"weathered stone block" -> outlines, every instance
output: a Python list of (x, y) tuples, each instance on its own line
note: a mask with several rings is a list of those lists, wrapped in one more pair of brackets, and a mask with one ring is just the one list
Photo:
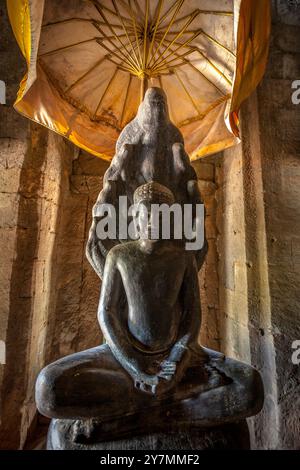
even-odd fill
[(210, 181), (205, 181), (199, 180), (198, 183), (199, 189), (202, 197), (205, 199), (206, 197), (213, 196), (215, 192), (217, 187), (216, 187), (215, 183), (214, 183)]
[(198, 180), (202, 180), (209, 181), (214, 181), (214, 165), (211, 163), (206, 163), (201, 160), (199, 160), (191, 163), (196, 172)]
[(0, 210), (1, 228), (7, 228), (16, 226), (18, 222), (18, 213), (19, 195), (16, 193), (12, 194), (6, 193), (0, 193)]

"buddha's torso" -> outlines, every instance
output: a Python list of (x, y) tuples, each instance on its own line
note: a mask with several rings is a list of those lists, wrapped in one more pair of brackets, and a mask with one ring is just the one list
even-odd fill
[(128, 330), (141, 347), (154, 352), (162, 351), (168, 349), (176, 340), (182, 315), (182, 308), (180, 300), (180, 294), (186, 262), (185, 253), (179, 250), (174, 252), (164, 251), (163, 256), (160, 250), (151, 254), (141, 252), (137, 242), (132, 242), (123, 247), (122, 253), (118, 261), (118, 268), (120, 272), (128, 303)]

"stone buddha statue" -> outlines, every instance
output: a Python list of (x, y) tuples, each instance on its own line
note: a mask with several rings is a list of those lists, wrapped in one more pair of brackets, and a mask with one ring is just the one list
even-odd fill
[[(260, 375), (253, 367), (226, 357), (222, 354), (200, 346), (198, 341), (201, 324), (201, 312), (198, 279), (198, 271), (206, 252), (206, 244), (198, 251), (188, 250), (184, 239), (162, 238), (162, 218), (152, 218), (152, 208), (157, 205), (190, 204), (194, 207), (201, 202), (196, 176), (185, 153), (181, 135), (169, 120), (165, 95), (160, 89), (149, 89), (136, 117), (124, 130), (117, 144), (117, 152), (105, 176), (103, 189), (94, 208), (92, 225), (87, 248), (88, 259), (102, 280), (98, 318), (106, 343), (62, 358), (44, 368), (39, 374), (36, 385), (36, 404), (40, 413), (52, 419), (48, 437), (48, 449), (103, 449), (103, 441), (147, 432), (170, 431), (194, 427), (200, 430), (242, 420), (257, 413), (263, 405), (263, 390)], [(99, 209), (103, 203), (110, 203), (118, 210), (118, 196), (126, 196), (136, 207), (135, 217), (136, 235), (131, 239), (98, 240), (97, 225), (100, 220)]]
[[(53, 418), (73, 421), (73, 432), (76, 436), (76, 425), (84, 433), (91, 434), (91, 424), (88, 420), (88, 431), (82, 429), (85, 420), (93, 418), (99, 424), (92, 426), (101, 429), (101, 424), (124, 416), (123, 429), (128, 416), (151, 410), (152, 416), (157, 417), (158, 411), (171, 410), (183, 425), (196, 416), (199, 422), (219, 424), (233, 417), (243, 418), (259, 410), (261, 406), (261, 396), (256, 390), (261, 389), (260, 376), (252, 367), (226, 358), (221, 354), (201, 347), (198, 342), (201, 320), (199, 291), (197, 279), (197, 266), (193, 252), (185, 250), (184, 244), (176, 240), (152, 239), (151, 233), (161, 233), (161, 227), (154, 227), (151, 215), (145, 219), (144, 212), (138, 210), (139, 239), (118, 245), (111, 249), (106, 259), (98, 313), (99, 324), (106, 340), (106, 344), (62, 358), (43, 369), (38, 377), (36, 389), (36, 401), (38, 409), (43, 415)], [(175, 199), (171, 190), (154, 181), (138, 187), (134, 194), (134, 201), (138, 208), (141, 204), (149, 215), (153, 204), (173, 204)], [(151, 414), (146, 421), (151, 423)]]
[[(199, 295), (199, 291), (195, 282), (197, 270), (193, 253), (184, 250), (182, 246), (171, 240), (151, 239), (151, 220), (145, 222), (140, 211), (138, 223), (141, 231), (139, 240), (117, 245), (111, 249), (106, 260), (98, 312), (99, 323), (106, 340), (106, 344), (87, 351), (68, 356), (46, 367), (40, 374), (37, 387), (37, 405), (42, 414), (52, 417), (69, 418), (110, 415), (115, 405), (120, 413), (120, 404), (117, 399), (113, 405), (112, 395), (127, 396), (134, 395), (134, 407), (139, 402), (148, 402), (154, 396), (156, 400), (170, 392), (176, 387), (191, 362), (203, 364), (207, 361), (207, 355), (197, 343), (201, 321)], [(176, 201), (171, 191), (158, 183), (152, 182), (138, 187), (134, 194), (134, 200), (137, 205), (143, 204), (151, 212), (151, 204), (172, 204)], [(128, 402), (123, 403), (128, 410)], [(124, 302), (127, 309), (121, 308)]]

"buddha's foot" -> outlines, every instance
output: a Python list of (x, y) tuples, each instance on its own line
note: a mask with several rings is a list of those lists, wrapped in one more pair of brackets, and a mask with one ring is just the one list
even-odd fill
[(93, 435), (96, 429), (101, 424), (100, 420), (95, 418), (87, 419), (81, 420), (82, 419), (75, 420), (71, 422), (70, 429), (71, 440), (76, 443), (82, 443), (87, 442), (93, 439)]

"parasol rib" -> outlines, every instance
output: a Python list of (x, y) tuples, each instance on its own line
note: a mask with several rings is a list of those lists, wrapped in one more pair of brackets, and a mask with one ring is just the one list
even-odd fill
[[(105, 26), (105, 23), (101, 21), (96, 21), (89, 18), (77, 18), (73, 17), (75, 18), (70, 18), (62, 20), (51, 22), (46, 23), (42, 25), (42, 28), (52, 26), (63, 24), (76, 21), (83, 22), (93, 23), (96, 22), (103, 26)], [(112, 24), (113, 27), (118, 29), (122, 29), (122, 26), (117, 24)]]
[[(100, 27), (99, 26), (99, 31), (104, 37), (101, 38), (101, 45), (108, 51), (120, 60), (125, 61), (128, 66), (129, 67), (133, 70), (137, 72), (139, 70), (138, 69), (135, 64), (133, 64), (131, 60), (127, 60), (129, 59), (127, 55), (122, 51), (123, 45), (121, 48), (116, 46), (116, 44), (111, 40), (109, 36), (108, 36), (102, 31)], [(105, 38), (115, 49), (113, 51), (104, 44), (104, 43)], [(119, 55), (115, 52), (117, 51), (122, 54), (123, 59), (120, 59)]]
[(149, 8), (149, 0), (146, 0), (146, 9), (144, 25), (144, 30), (143, 47), (144, 51), (143, 56), (143, 71), (145, 68), (145, 66), (148, 60), (147, 53), (147, 44), (148, 40), (147, 36), (148, 30), (148, 26)]
[(177, 124), (179, 126), (177, 127), (182, 127), (200, 120), (203, 120), (210, 112), (211, 111), (216, 108), (219, 104), (223, 103), (229, 99), (230, 99), (231, 95), (229, 94), (227, 95), (225, 95), (212, 103), (209, 107), (205, 109), (200, 118), (198, 116), (186, 119), (185, 121), (182, 121)]
[(227, 94), (220, 98), (212, 103), (212, 104), (205, 109), (203, 113), (204, 117), (208, 115), (210, 111), (214, 109), (220, 104), (226, 101), (231, 98), (231, 94)]
[(124, 119), (125, 110), (127, 106), (127, 103), (129, 94), (129, 90), (131, 85), (132, 79), (133, 78), (131, 74), (129, 77), (129, 80), (126, 91), (124, 103), (120, 119), (120, 125), (122, 128), (123, 117)]
[(69, 92), (75, 87), (94, 70), (106, 59), (107, 59), (107, 56), (104, 56), (98, 61), (86, 72), (73, 83), (65, 90), (65, 94)]
[(136, 0), (134, 0), (134, 4), (135, 4), (139, 15), (143, 16), (143, 12), (141, 8), (140, 7), (139, 2)]
[(206, 56), (205, 55), (199, 48), (196, 48), (198, 52), (211, 66), (219, 75), (223, 77), (226, 82), (231, 86), (232, 86), (232, 81), (222, 72), (220, 70), (215, 64), (213, 64), (211, 60)]
[[(105, 49), (111, 54), (121, 61), (121, 64), (115, 64), (117, 65), (121, 65), (124, 61), (124, 59), (118, 55), (115, 51), (116, 50), (112, 50), (107, 46), (103, 43), (103, 38), (99, 39), (98, 38), (97, 43), (102, 47)], [(126, 62), (126, 63), (128, 67), (128, 71), (129, 71), (136, 75), (138, 71)], [(110, 58), (108, 59), (112, 62), (114, 61)]]
[[(163, 2), (163, 0), (159, 0), (155, 13), (154, 17), (156, 18), (155, 23), (154, 31), (153, 32), (151, 42), (150, 44), (148, 56), (151, 56), (151, 54), (155, 40), (159, 23), (161, 13)], [(153, 25), (151, 25), (151, 28), (153, 28)], [(147, 64), (148, 66), (148, 63)]]
[[(124, 8), (127, 12), (128, 13), (130, 14), (130, 10), (129, 6), (126, 2), (125, 0), (118, 0), (118, 2), (122, 5), (123, 5)], [(128, 20), (128, 18), (125, 19)]]
[[(194, 47), (192, 51), (189, 53), (197, 51), (211, 66), (219, 75), (223, 77), (226, 82), (232, 87), (232, 83), (230, 79), (214, 64), (213, 64), (211, 60), (206, 57), (203, 53), (198, 47)], [(201, 30), (184, 43), (181, 44), (160, 62), (154, 69), (154, 71), (158, 69), (160, 64), (163, 64), (164, 61), (178, 50), (183, 47), (188, 47), (188, 44), (193, 40), (200, 34), (202, 33), (202, 30)]]
[(127, 38), (129, 42), (133, 53), (135, 57), (136, 64), (140, 63), (139, 62), (132, 42), (126, 29), (125, 24), (120, 13), (115, 0), (112, 0), (114, 7), (122, 24), (123, 29)]
[(195, 65), (188, 61), (186, 61), (187, 65), (189, 65), (191, 67), (200, 74), (201, 74), (204, 79), (206, 80), (223, 95), (225, 96), (225, 94), (216, 84), (203, 74), (203, 72), (198, 69)]
[[(207, 14), (225, 16), (233, 16), (233, 12), (229, 11), (225, 11), (207, 10), (202, 10), (198, 9), (196, 10), (200, 13), (198, 14)], [(189, 14), (186, 15), (174, 21), (174, 24), (177, 24), (186, 19), (189, 15)]]
[(121, 70), (128, 73), (133, 75), (136, 76), (136, 73), (134, 72), (130, 69), (123, 65), (122, 66), (123, 62), (119, 63), (120, 62), (117, 62), (111, 58), (107, 59), (119, 68), (119, 70)]
[[(201, 30), (199, 31), (193, 35), (193, 36), (183, 43), (179, 43), (179, 44), (174, 51), (171, 52), (158, 63), (157, 63), (156, 67), (153, 68), (153, 70), (156, 70), (160, 65), (162, 63), (175, 52), (184, 47), (188, 47), (188, 44), (194, 40), (195, 38), (201, 34)], [(196, 48), (193, 47), (192, 49), (190, 46), (189, 50), (193, 49), (193, 53)]]
[(99, 101), (94, 114), (94, 119), (96, 119), (97, 115), (97, 113), (102, 103), (104, 98), (110, 87), (118, 72), (119, 68), (117, 66), (116, 68), (106, 87)]
[[(105, 5), (101, 5), (102, 10), (103, 9), (112, 15), (116, 17), (117, 17), (117, 14), (112, 10)], [(96, 5), (100, 6), (98, 2), (98, 0), (87, 0), (90, 2), (94, 5), (98, 12), (99, 11)], [(129, 21), (129, 19), (123, 16), (123, 20)]]
[(178, 32), (176, 36), (166, 48), (162, 51), (161, 52), (158, 57), (154, 63), (154, 65), (158, 62), (162, 55), (166, 53), (170, 48), (185, 32), (187, 28), (196, 17), (197, 15), (198, 17), (198, 13), (193, 13), (183, 27), (181, 31)]
[(157, 4), (156, 5), (152, 20), (151, 22), (150, 29), (152, 32), (154, 24), (158, 23), (157, 24), (157, 26), (159, 21), (158, 17), (160, 17), (161, 13), (162, 3), (163, 5), (164, 0), (158, 0)]
[(234, 53), (228, 48), (214, 38), (203, 30), (202, 29), (202, 34), (209, 40), (213, 43), (221, 48), (227, 52), (234, 58), (236, 57)]
[[(186, 14), (186, 15), (174, 20), (173, 25), (178, 24), (178, 23), (183, 21), (189, 18), (193, 15), (195, 14), (197, 17), (199, 13), (199, 10), (197, 9), (192, 12), (193, 13)], [(165, 28), (164, 27), (160, 27), (162, 28), (159, 28), (159, 32), (161, 33), (163, 32)]]
[[(132, 70), (125, 67), (123, 67), (123, 62), (120, 64), (116, 62), (111, 59), (110, 54), (108, 54), (95, 63), (91, 68), (80, 77), (63, 92), (68, 93), (72, 89), (90, 73), (96, 68), (105, 60), (109, 60), (116, 65), (122, 70), (126, 72), (132, 73)], [(113, 53), (117, 52), (115, 50), (111, 52)], [(103, 46), (103, 44), (100, 45)]]
[(95, 37), (93, 38), (75, 43), (65, 46), (43, 53), (39, 54), (39, 57), (43, 57), (64, 50), (83, 44), (90, 42), (97, 41), (98, 39), (102, 39), (99, 37)]
[(199, 10), (200, 14), (221, 15), (219, 16), (233, 16), (233, 12), (231, 11), (227, 11), (209, 10)]
[[(155, 15), (156, 18), (154, 30), (152, 36), (151, 42), (150, 44), (148, 56), (151, 57), (151, 54), (155, 40), (158, 26), (159, 21), (161, 13), (162, 6), (163, 4), (163, 0), (159, 0), (156, 10)], [(148, 66), (148, 62), (147, 60), (147, 64)], [(153, 27), (152, 24), (151, 27)]]
[(155, 69), (155, 73), (158, 74), (159, 74), (161, 70), (167, 67), (169, 70), (171, 64), (175, 61), (176, 61), (180, 59), (183, 61), (180, 64), (172, 65), (172, 67), (183, 65), (185, 62), (183, 60), (186, 56), (196, 51), (195, 49), (191, 49), (182, 54), (176, 54), (174, 53), (177, 57), (174, 58), (169, 61), (163, 60), (162, 61), (160, 66)]
[[(182, 58), (183, 63), (189, 66), (195, 70), (197, 72), (208, 82), (221, 94), (224, 96), (225, 94), (216, 84), (207, 77), (205, 76), (203, 72), (202, 72), (193, 64), (188, 60), (184, 58)], [(177, 58), (177, 59), (181, 58), (181, 57), (175, 50), (172, 51)], [(198, 53), (198, 50), (197, 51)]]
[(172, 26), (175, 19), (178, 13), (184, 2), (184, 0), (180, 0), (176, 2), (177, 4), (177, 6), (170, 22), (162, 38), (159, 43), (159, 44), (154, 53), (149, 63), (149, 67), (154, 59), (155, 61), (155, 56), (157, 52), (158, 49), (162, 46), (167, 35)]
[[(126, 51), (127, 55), (127, 56), (122, 52), (121, 52), (124, 57), (126, 62), (131, 62), (132, 66), (138, 68), (138, 63), (135, 63), (135, 62), (131, 57), (130, 53), (124, 45), (123, 43), (112, 27), (104, 14), (102, 10), (103, 7), (96, 1), (92, 1), (95, 6), (97, 10), (115, 38), (122, 46)], [(107, 36), (100, 26), (96, 24), (95, 24), (103, 36), (107, 38)], [(112, 41), (110, 41), (113, 46), (116, 47), (116, 43), (115, 45)]]
[[(227, 52), (234, 58), (236, 57), (234, 53), (228, 48), (211, 36), (203, 30), (201, 30), (203, 35), (212, 42), (217, 45), (221, 48)], [(186, 30), (184, 34), (189, 34), (196, 33), (196, 31), (192, 30)], [(174, 35), (179, 33), (178, 31), (168, 32), (168, 36), (170, 35)]]
[[(106, 39), (110, 41), (111, 44), (112, 42), (112, 41), (114, 38), (114, 36), (108, 36), (108, 35), (104, 38), (100, 38), (102, 39)], [(128, 37), (124, 34), (120, 34), (119, 37), (122, 38), (126, 38)], [(128, 41), (127, 45), (131, 44)], [(118, 50), (119, 50), (119, 48), (115, 49)]]
[(199, 118), (202, 118), (201, 112), (200, 112), (196, 103), (191, 95), (187, 89), (185, 85), (179, 75), (176, 69), (174, 69), (174, 72), (181, 86), (184, 90), (190, 101), (197, 112)]
[(142, 56), (139, 39), (138, 35), (137, 24), (135, 18), (134, 13), (132, 9), (131, 1), (129, 0), (128, 0), (128, 4), (130, 9), (130, 14), (133, 26), (136, 39), (136, 41), (138, 45), (138, 50), (140, 59), (140, 63), (142, 63)]
[(63, 24), (75, 21), (85, 22), (89, 22), (92, 20), (88, 18), (77, 18), (73, 17), (67, 19), (50, 22), (43, 24), (42, 23), (42, 28), (51, 26), (60, 25), (58, 24)]
[(165, 19), (166, 19), (176, 6), (179, 0), (176, 0), (171, 6), (165, 13), (161, 18), (158, 25), (161, 25)]
[(161, 74), (165, 74), (164, 71), (167, 71), (169, 75), (170, 73), (170, 69), (169, 64), (173, 62), (175, 60), (181, 60), (182, 62), (178, 64), (174, 64), (173, 67), (182, 65), (185, 63), (183, 57), (195, 51), (191, 48), (190, 50), (180, 55), (178, 54), (174, 54), (176, 55), (176, 59), (174, 59), (168, 62), (163, 58), (162, 61), (163, 65), (162, 65), (157, 69), (157, 73), (159, 77)]

